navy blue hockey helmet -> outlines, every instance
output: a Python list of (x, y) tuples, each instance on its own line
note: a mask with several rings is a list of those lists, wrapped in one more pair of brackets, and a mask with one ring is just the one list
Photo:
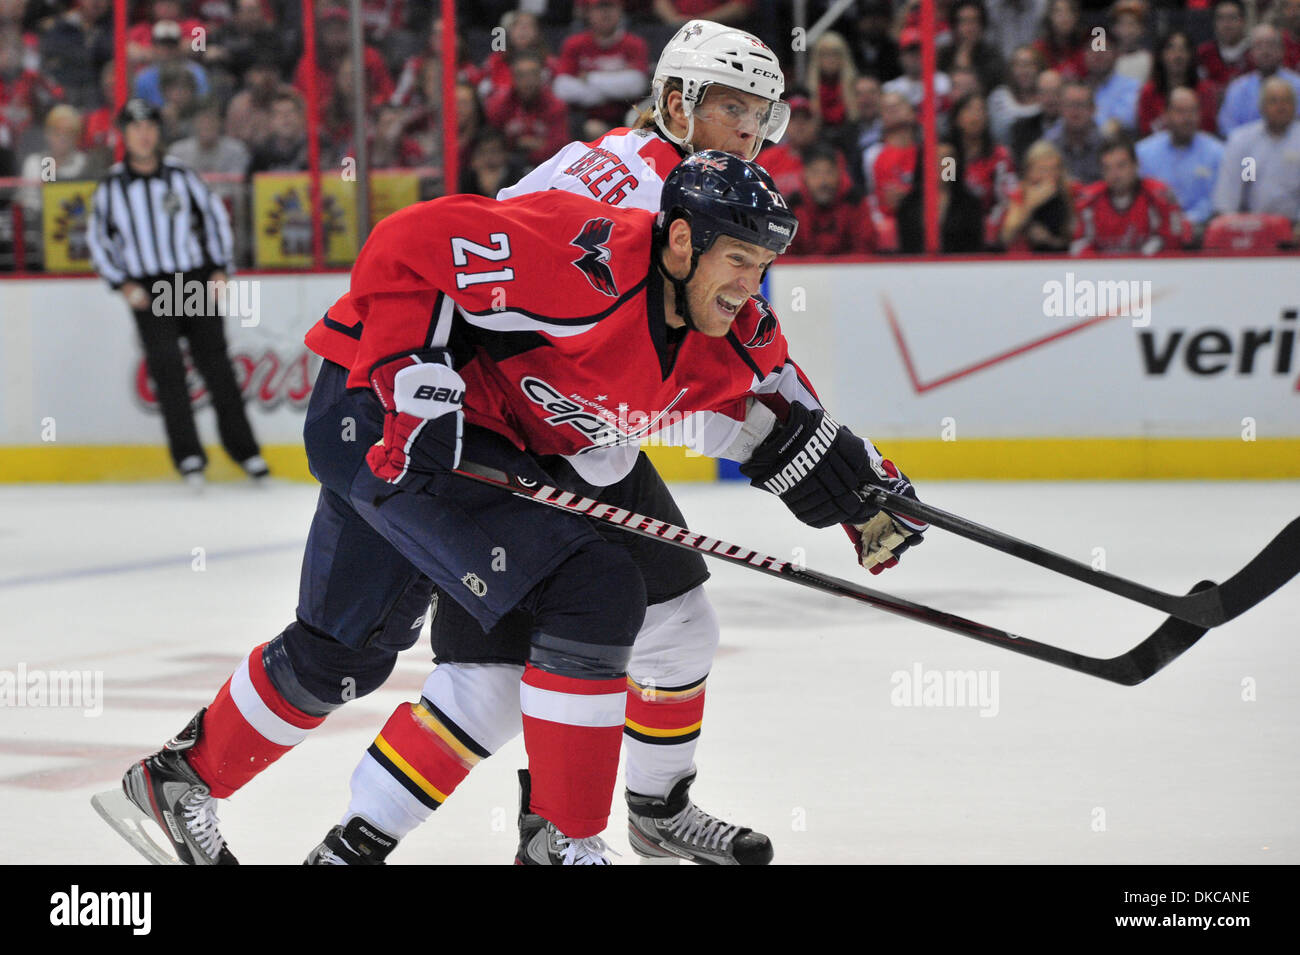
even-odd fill
[(693, 153), (672, 170), (664, 181), (655, 229), (662, 239), (674, 219), (685, 218), (691, 225), (693, 246), (696, 256), (708, 250), (719, 235), (727, 235), (781, 254), (785, 252), (797, 230), (797, 220), (768, 173), (757, 164), (716, 149)]
[(149, 121), (161, 126), (162, 122), (162, 110), (141, 98), (133, 98), (126, 101), (117, 117), (117, 125), (122, 128), (135, 121)]

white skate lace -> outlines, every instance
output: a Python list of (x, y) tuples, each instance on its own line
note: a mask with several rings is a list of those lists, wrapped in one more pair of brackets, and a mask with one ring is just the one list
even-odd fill
[(215, 859), (226, 843), (219, 830), (216, 806), (216, 800), (210, 797), (206, 789), (194, 789), (181, 799), (184, 822), (187, 831), (194, 841), (209, 858)]
[(562, 865), (606, 865), (611, 864), (605, 854), (610, 853), (617, 854), (599, 837), (591, 837), (580, 839), (575, 839), (564, 836), (556, 831), (556, 847), (563, 850)]
[(691, 802), (681, 812), (667, 820), (666, 827), (670, 833), (684, 842), (689, 842), (694, 845), (724, 851), (728, 850), (732, 840), (738, 833), (741, 827), (727, 823), (701, 810)]

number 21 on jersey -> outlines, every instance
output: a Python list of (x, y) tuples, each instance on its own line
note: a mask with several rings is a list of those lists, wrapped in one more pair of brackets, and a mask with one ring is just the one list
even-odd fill
[[(508, 260), (511, 255), (508, 235), (502, 232), (490, 233), (489, 239), (492, 245), (479, 244), (463, 237), (455, 236), (451, 237), (454, 264), (459, 267), (468, 266), (471, 255), (490, 262), (500, 262)], [(483, 283), (512, 281), (515, 277), (513, 268), (507, 267), (491, 271), (456, 272), (457, 289), (464, 289), (470, 286)]]

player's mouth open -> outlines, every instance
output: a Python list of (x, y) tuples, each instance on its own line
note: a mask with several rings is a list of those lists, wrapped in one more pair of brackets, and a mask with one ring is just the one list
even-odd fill
[(743, 304), (743, 300), (730, 300), (721, 295), (716, 297), (715, 301), (721, 311), (730, 316), (734, 317), (741, 305)]

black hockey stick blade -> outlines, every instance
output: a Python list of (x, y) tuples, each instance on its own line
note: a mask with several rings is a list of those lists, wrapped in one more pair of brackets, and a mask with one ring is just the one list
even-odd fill
[(921, 502), (877, 488), (864, 491), (871, 502), (893, 513), (919, 520), (1004, 553), (1095, 587), (1207, 628), (1218, 626), (1238, 616), (1270, 595), (1300, 573), (1300, 517), (1293, 520), (1258, 554), (1227, 581), (1183, 596), (1173, 595), (1109, 573)]
[[(462, 462), (456, 474), (477, 482), (492, 485), (526, 499), (618, 527), (624, 531), (792, 581), (812, 589), (854, 599), (884, 611), (1094, 677), (1129, 686), (1139, 684), (1158, 672), (1193, 645), (1209, 628), (1171, 617), (1133, 650), (1109, 659), (1090, 657), (1033, 640), (829, 575), (803, 568), (753, 550), (713, 538), (568, 491), (469, 462)], [(1215, 585), (1205, 580), (1193, 588), (1195, 592)]]

